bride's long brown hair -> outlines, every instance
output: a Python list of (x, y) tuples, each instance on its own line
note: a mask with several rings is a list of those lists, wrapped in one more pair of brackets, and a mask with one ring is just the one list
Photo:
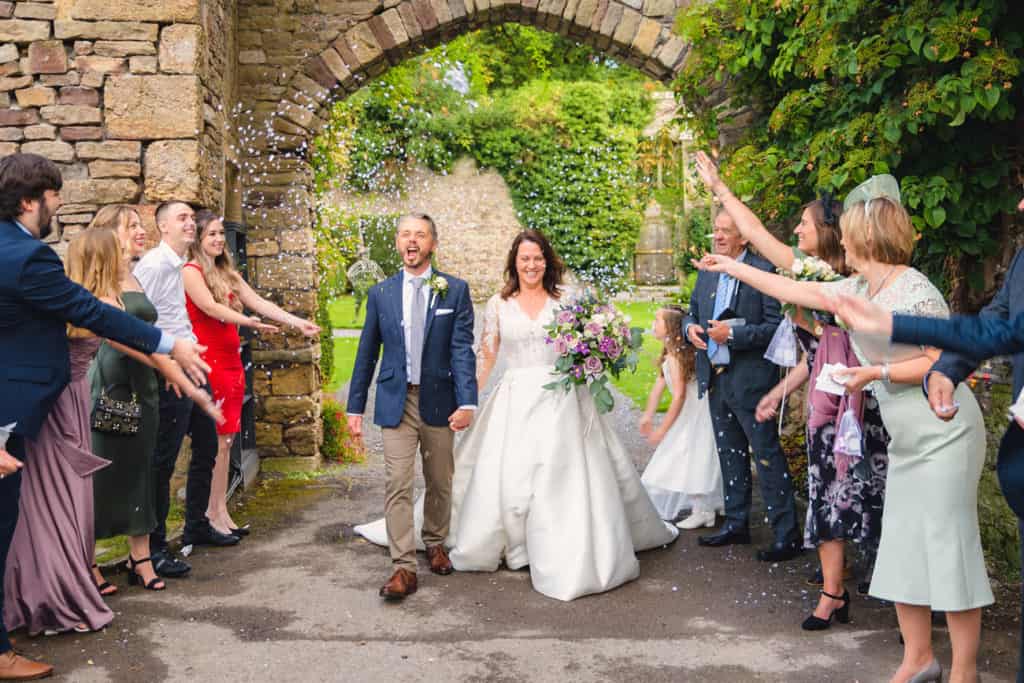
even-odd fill
[(506, 300), (520, 291), (520, 283), (516, 264), (519, 247), (524, 241), (536, 244), (541, 250), (545, 263), (545, 270), (542, 283), (544, 289), (554, 299), (560, 299), (565, 266), (554, 250), (547, 238), (539, 231), (532, 229), (528, 229), (519, 233), (514, 239), (506, 260), (506, 267), (504, 273), (506, 281), (501, 293), (501, 298)]

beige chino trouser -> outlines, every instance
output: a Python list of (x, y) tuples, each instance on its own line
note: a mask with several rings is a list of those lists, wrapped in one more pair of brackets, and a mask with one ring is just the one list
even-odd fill
[(409, 385), (402, 419), (398, 427), (382, 429), (386, 478), (385, 515), (391, 559), (396, 568), (403, 568), (415, 573), (417, 569), (415, 534), (413, 514), (413, 497), (416, 455), (418, 450), (422, 453), (422, 465), (426, 488), (422, 536), (425, 546), (441, 545), (448, 535), (451, 515), (452, 476), (454, 467), (453, 453), (454, 433), (448, 426), (430, 426), (422, 421), (419, 409), (419, 386)]

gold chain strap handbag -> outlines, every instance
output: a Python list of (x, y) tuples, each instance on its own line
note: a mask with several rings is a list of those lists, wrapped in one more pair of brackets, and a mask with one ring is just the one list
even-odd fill
[(115, 385), (106, 386), (102, 376), (101, 364), (97, 362), (95, 370), (101, 386), (100, 394), (95, 399), (92, 406), (91, 421), (92, 430), (107, 434), (130, 436), (137, 435), (141, 428), (141, 405), (133, 386), (130, 400), (116, 400), (108, 394)]

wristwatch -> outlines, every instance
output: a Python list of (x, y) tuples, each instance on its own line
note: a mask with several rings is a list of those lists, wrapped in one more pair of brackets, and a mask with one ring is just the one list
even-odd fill
[(734, 328), (730, 327), (728, 332), (727, 343), (731, 343), (734, 339)]

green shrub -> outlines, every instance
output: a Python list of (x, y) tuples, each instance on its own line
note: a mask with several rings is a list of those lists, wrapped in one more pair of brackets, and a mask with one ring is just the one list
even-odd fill
[(329, 304), (333, 297), (330, 288), (321, 286), (317, 293), (317, 307), (316, 322), (320, 327), (320, 343), (321, 353), (319, 362), (321, 381), (326, 381), (333, 376), (334, 343), (333, 330), (329, 310)]
[(365, 452), (362, 446), (357, 440), (353, 439), (348, 429), (347, 420), (343, 407), (332, 398), (325, 398), (322, 405), (322, 432), (321, 455), (328, 460), (345, 463), (357, 463), (365, 461)]

